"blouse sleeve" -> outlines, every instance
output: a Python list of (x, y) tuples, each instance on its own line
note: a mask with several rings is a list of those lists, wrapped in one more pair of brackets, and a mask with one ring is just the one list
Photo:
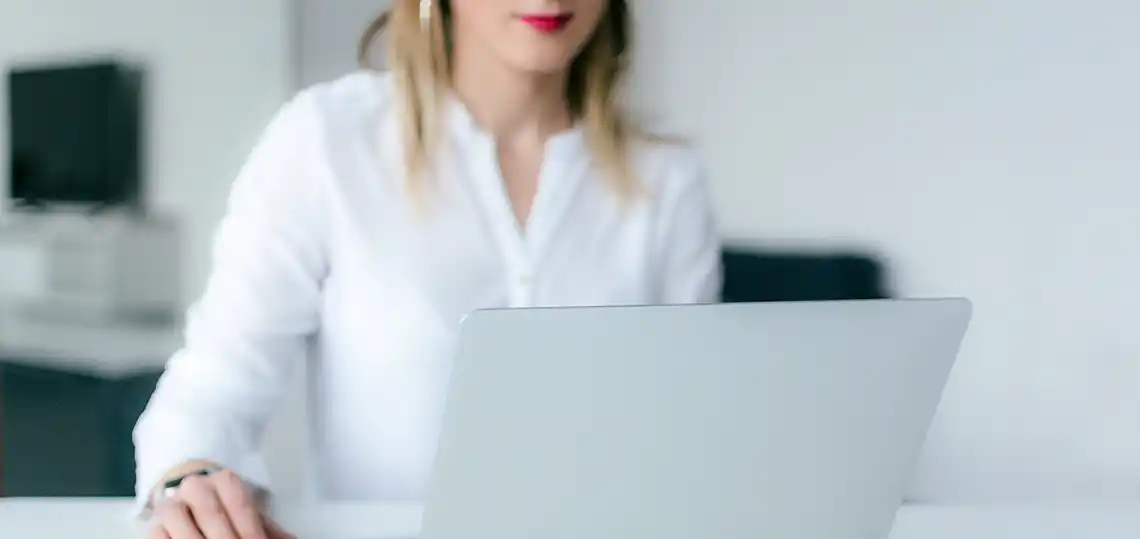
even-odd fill
[(312, 98), (302, 94), (280, 110), (260, 139), (233, 185), (226, 212), (215, 234), (212, 271), (203, 295), (188, 311), (184, 347), (172, 357), (133, 433), (136, 451), (138, 503), (144, 504), (150, 492), (167, 470), (189, 460), (206, 460), (229, 468), (257, 486), (268, 487), (269, 477), (260, 452), (261, 437), (274, 410), (281, 406), (291, 378), (297, 375), (306, 356), (308, 339), (317, 331), (322, 282), (326, 272), (324, 200), (317, 147), (320, 124)]
[(663, 212), (664, 218), (662, 242), (662, 303), (669, 304), (715, 303), (720, 301), (722, 280), (721, 243), (717, 222), (714, 216), (703, 166), (694, 151), (686, 150), (666, 170), (667, 180), (663, 194)]

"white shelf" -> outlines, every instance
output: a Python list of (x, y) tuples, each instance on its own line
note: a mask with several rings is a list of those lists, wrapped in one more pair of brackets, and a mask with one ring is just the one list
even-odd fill
[(0, 363), (16, 364), (113, 379), (161, 369), (181, 344), (181, 334), (177, 326), (146, 327), (114, 324), (96, 325), (53, 323), (31, 320), (12, 313), (0, 312)]

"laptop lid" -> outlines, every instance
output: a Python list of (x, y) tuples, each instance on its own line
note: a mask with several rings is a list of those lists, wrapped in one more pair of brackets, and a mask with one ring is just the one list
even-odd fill
[(887, 537), (970, 318), (971, 307), (966, 300), (881, 301), (503, 310), (475, 312), (463, 324), (423, 519), (422, 539), (645, 539), (748, 538), (846, 539)]

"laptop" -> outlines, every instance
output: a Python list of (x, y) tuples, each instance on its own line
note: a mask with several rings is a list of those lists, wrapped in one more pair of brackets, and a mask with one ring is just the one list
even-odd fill
[(971, 305), (963, 299), (636, 307), (572, 308), (480, 311), (463, 321), (434, 468), (423, 513), (422, 539), (886, 539), (971, 316)]

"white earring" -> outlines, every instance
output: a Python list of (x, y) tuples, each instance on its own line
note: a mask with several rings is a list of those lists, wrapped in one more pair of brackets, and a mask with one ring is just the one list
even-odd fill
[(432, 0), (420, 0), (419, 7), (419, 15), (422, 29), (426, 31), (430, 29), (432, 13)]

